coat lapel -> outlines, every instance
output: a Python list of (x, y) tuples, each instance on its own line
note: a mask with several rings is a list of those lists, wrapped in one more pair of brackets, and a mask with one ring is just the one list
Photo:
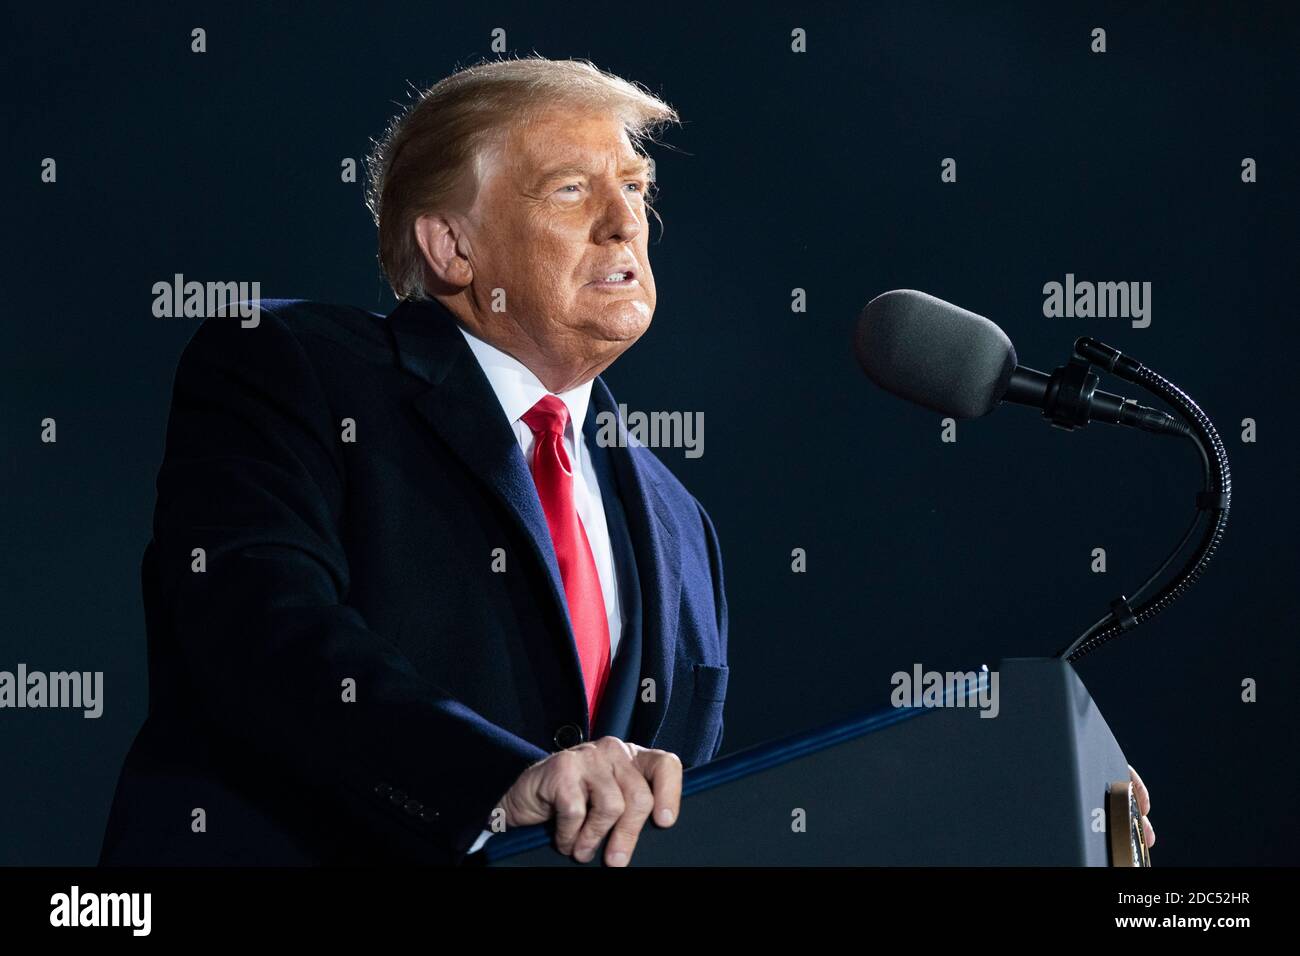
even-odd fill
[(601, 378), (594, 380), (591, 399), (605, 422), (616, 422), (618, 440), (609, 450), (621, 492), (642, 590), (643, 626), (642, 630), (643, 656), (640, 679), (653, 678), (656, 691), (654, 702), (642, 702), (640, 680), (636, 689), (638, 696), (632, 726), (631, 740), (644, 746), (654, 746), (672, 690), (681, 589), (681, 567), (680, 532), (676, 518), (660, 492), (656, 480), (636, 454), (612, 396)]
[(411, 401), (414, 411), (477, 478), (481, 479), (529, 540), (531, 555), (544, 570), (554, 612), (562, 624), (558, 651), (568, 656), (571, 685), (566, 691), (573, 700), (573, 713), (586, 715), (587, 707), (581, 667), (569, 619), (563, 585), (545, 517), (529, 468), (492, 388), (457, 327), (455, 317), (435, 300), (402, 302), (387, 318), (401, 367), (431, 384)]

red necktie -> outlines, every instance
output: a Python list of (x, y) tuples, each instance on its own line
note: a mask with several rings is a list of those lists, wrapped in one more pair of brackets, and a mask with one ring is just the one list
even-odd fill
[(562, 438), (569, 418), (567, 407), (557, 396), (547, 394), (521, 417), (535, 435), (532, 472), (551, 536), (561, 575), (587, 693), (589, 720), (593, 723), (610, 671), (610, 641), (603, 594), (589, 542), (575, 507), (572, 467)]

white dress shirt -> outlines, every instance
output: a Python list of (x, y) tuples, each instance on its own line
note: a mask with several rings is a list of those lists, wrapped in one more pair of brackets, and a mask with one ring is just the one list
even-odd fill
[[(610, 654), (611, 665), (617, 652), (623, 626), (614, 558), (600, 488), (581, 432), (587, 415), (592, 381), (556, 395), (568, 408), (569, 420), (562, 440), (574, 473), (574, 495), (575, 507), (589, 542), (602, 591), (611, 645)], [(516, 359), (458, 326), (489, 382), (519, 443), (525, 461), (530, 469), (535, 438), (531, 428), (521, 419), (548, 391), (534, 373)], [(492, 833), (485, 829), (470, 850), (471, 854), (481, 848)]]

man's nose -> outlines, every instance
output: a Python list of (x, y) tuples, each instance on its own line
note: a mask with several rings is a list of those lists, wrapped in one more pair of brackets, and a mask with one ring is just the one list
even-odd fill
[(596, 242), (602, 242), (610, 240), (625, 241), (635, 238), (641, 231), (642, 225), (636, 204), (639, 200), (636, 196), (620, 186), (605, 202), (600, 219), (596, 224)]

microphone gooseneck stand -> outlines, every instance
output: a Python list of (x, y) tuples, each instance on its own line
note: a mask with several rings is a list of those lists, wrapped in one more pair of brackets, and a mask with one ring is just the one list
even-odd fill
[[(1204, 488), (1196, 497), (1196, 513), (1184, 536), (1162, 564), (1129, 599), (1123, 595), (1111, 602), (1111, 610), (1056, 655), (1074, 663), (1113, 639), (1154, 618), (1189, 590), (1202, 574), (1217, 549), (1226, 527), (1231, 499), (1231, 478), (1225, 446), (1209, 418), (1189, 396), (1167, 379), (1127, 355), (1092, 338), (1081, 337), (1075, 343), (1076, 366), (1089, 362), (1141, 387), (1172, 406), (1183, 419), (1174, 433), (1185, 435), (1195, 443), (1202, 457)], [(1142, 599), (1204, 525), (1200, 541), (1176, 575), (1146, 601)]]

